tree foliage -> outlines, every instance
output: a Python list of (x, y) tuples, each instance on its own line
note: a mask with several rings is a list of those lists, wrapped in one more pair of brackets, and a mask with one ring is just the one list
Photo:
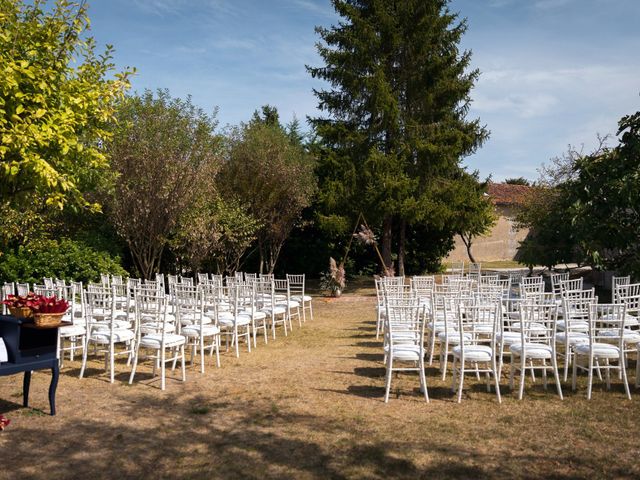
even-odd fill
[(157, 272), (164, 248), (183, 215), (188, 214), (198, 198), (204, 195), (215, 196), (215, 185), (214, 178), (220, 166), (221, 139), (214, 134), (215, 120), (191, 104), (191, 100), (172, 99), (167, 91), (161, 90), (155, 95), (148, 90), (140, 96), (127, 97), (121, 104), (118, 113), (118, 126), (108, 147), (113, 166), (118, 175), (112, 190), (107, 197), (108, 213), (117, 230), (129, 246), (135, 266), (143, 277), (148, 278)]
[(276, 112), (263, 109), (264, 117), (254, 116), (252, 121), (232, 130), (229, 135), (228, 158), (220, 174), (219, 186), (224, 198), (232, 200), (247, 207), (247, 214), (261, 225), (256, 233), (260, 258), (260, 271), (273, 272), (282, 247), (294, 226), (300, 218), (302, 210), (309, 205), (316, 188), (313, 159), (285, 128), (280, 125)]
[(621, 118), (618, 130), (619, 144), (614, 148), (607, 148), (595, 154), (583, 156), (576, 161), (574, 178), (566, 183), (566, 189), (572, 201), (570, 213), (573, 227), (587, 257), (594, 266), (631, 273), (640, 279), (640, 112)]
[(340, 216), (356, 217), (360, 211), (373, 223), (382, 228), (381, 242), (385, 263), (391, 264), (392, 245), (397, 244), (399, 260), (399, 273), (403, 273), (408, 223), (421, 224), (429, 230), (441, 230), (453, 220), (449, 214), (456, 209), (442, 201), (443, 192), (450, 191), (461, 177), (461, 158), (474, 152), (489, 135), (477, 120), (467, 120), (471, 90), (478, 76), (478, 70), (469, 70), (471, 52), (459, 50), (459, 43), (467, 25), (448, 9), (448, 0), (409, 0), (401, 2), (364, 0), (333, 0), (333, 6), (342, 19), (337, 26), (316, 29), (323, 41), (318, 48), (325, 65), (321, 67), (307, 67), (312, 76), (326, 81), (331, 88), (315, 91), (321, 109), (328, 116), (311, 119), (320, 140), (318, 173), (321, 185), (319, 200), (323, 208), (321, 222), (334, 226), (352, 223), (340, 220)]
[(0, 257), (0, 277), (5, 281), (10, 281), (34, 283), (41, 283), (44, 276), (61, 279), (86, 282), (99, 280), (102, 273), (121, 275), (128, 275), (120, 263), (120, 258), (90, 247), (83, 243), (66, 238), (60, 239), (49, 239), (33, 243), (28, 243), (20, 246), (15, 251), (7, 252)]
[(529, 237), (521, 244), (519, 255), (528, 264), (540, 263), (550, 267), (558, 263), (575, 262), (585, 262), (597, 268), (605, 268), (633, 274), (640, 278), (640, 175), (640, 111), (620, 119), (618, 132), (619, 142), (615, 147), (607, 146), (607, 137), (599, 137), (599, 144), (595, 151), (589, 154), (583, 154), (573, 149), (561, 157), (554, 159), (551, 164), (543, 167), (540, 185), (518, 216), (519, 223), (531, 229)]
[(47, 204), (60, 208), (67, 204), (87, 205), (81, 184), (109, 165), (101, 143), (111, 135), (108, 126), (114, 117), (116, 101), (121, 98), (128, 87), (129, 70), (113, 74), (114, 65), (111, 61), (112, 47), (108, 46), (103, 53), (96, 53), (95, 42), (87, 33), (89, 26), (86, 5), (64, 0), (57, 0), (50, 9), (45, 0), (37, 0), (28, 3), (21, 0), (0, 0), (0, 129), (0, 194), (4, 202), (14, 205), (24, 205), (32, 202), (34, 198), (42, 198)]

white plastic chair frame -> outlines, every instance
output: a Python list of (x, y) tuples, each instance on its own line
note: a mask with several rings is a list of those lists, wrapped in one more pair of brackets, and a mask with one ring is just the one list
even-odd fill
[[(421, 390), (427, 403), (429, 401), (424, 362), (424, 327), (425, 323), (424, 306), (420, 304), (417, 298), (407, 299), (387, 299), (386, 305), (385, 332), (387, 339), (385, 395), (384, 400), (386, 404), (389, 400), (393, 372), (418, 371)], [(412, 363), (412, 366), (394, 366), (395, 362)]]

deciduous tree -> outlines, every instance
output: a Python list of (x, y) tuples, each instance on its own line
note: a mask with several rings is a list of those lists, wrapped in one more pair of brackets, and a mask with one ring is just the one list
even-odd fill
[(128, 97), (122, 103), (118, 111), (118, 126), (108, 147), (113, 166), (118, 175), (111, 193), (108, 197), (108, 213), (119, 233), (129, 246), (135, 265), (143, 277), (150, 278), (158, 271), (161, 257), (168, 240), (183, 215), (190, 212), (197, 199), (203, 195), (215, 195), (214, 177), (219, 169), (221, 140), (214, 132), (216, 124), (215, 119), (192, 105), (191, 101), (171, 98), (167, 91), (161, 89), (155, 96), (150, 90), (139, 96)]
[(109, 123), (114, 119), (115, 105), (128, 87), (129, 69), (116, 74), (111, 59), (113, 49), (109, 45), (103, 53), (97, 53), (94, 39), (88, 35), (89, 20), (85, 3), (57, 0), (51, 8), (45, 1), (0, 0), (0, 153), (0, 195), (3, 202), (13, 205), (31, 204), (34, 199), (59, 208), (68, 204), (87, 205), (81, 184), (84, 180), (109, 166), (102, 144), (110, 136)]

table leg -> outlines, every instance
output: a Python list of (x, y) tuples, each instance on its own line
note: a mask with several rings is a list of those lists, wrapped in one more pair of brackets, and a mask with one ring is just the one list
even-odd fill
[(52, 368), (52, 376), (50, 385), (49, 390), (49, 399), (51, 414), (52, 416), (55, 415), (55, 395), (57, 387), (59, 376), (59, 367), (57, 359)]
[(28, 370), (24, 372), (23, 385), (23, 405), (24, 407), (28, 407), (29, 392), (30, 388), (31, 375), (32, 371)]

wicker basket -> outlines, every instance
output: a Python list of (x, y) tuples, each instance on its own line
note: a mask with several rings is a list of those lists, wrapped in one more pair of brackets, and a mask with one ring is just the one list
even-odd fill
[(64, 313), (40, 313), (34, 315), (34, 323), (36, 326), (43, 327), (57, 326), (61, 324)]
[(9, 311), (11, 315), (17, 318), (31, 318), (33, 315), (33, 311), (28, 307), (9, 307)]

